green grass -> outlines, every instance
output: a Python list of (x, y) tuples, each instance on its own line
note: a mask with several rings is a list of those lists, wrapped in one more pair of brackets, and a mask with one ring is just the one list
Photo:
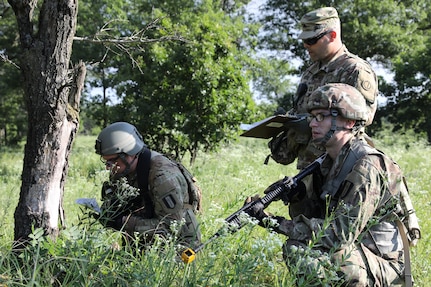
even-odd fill
[[(295, 279), (283, 263), (281, 249), (285, 237), (270, 233), (252, 223), (235, 233), (221, 237), (206, 246), (192, 263), (186, 264), (178, 260), (175, 246), (169, 241), (164, 249), (154, 248), (137, 255), (128, 250), (115, 248), (117, 242), (121, 241), (120, 234), (105, 230), (97, 223), (91, 224), (74, 200), (81, 197), (96, 197), (99, 201), (101, 184), (107, 177), (103, 165), (94, 151), (94, 137), (78, 136), (72, 152), (68, 177), (65, 188), (64, 203), (67, 227), (55, 243), (36, 232), (33, 237), (33, 245), (25, 252), (19, 256), (10, 250), (13, 233), (13, 216), (19, 197), (23, 150), (0, 150), (0, 211), (1, 215), (0, 254), (0, 285), (15, 286), (292, 286)], [(223, 219), (241, 207), (245, 198), (255, 194), (261, 194), (267, 186), (286, 175), (293, 175), (297, 173), (295, 165), (282, 166), (271, 160), (268, 165), (262, 164), (268, 152), (265, 140), (241, 138), (239, 142), (222, 148), (217, 153), (199, 154), (194, 166), (189, 168), (198, 179), (204, 193), (203, 202), (204, 212), (199, 216), (204, 242), (223, 226)], [(411, 140), (411, 136), (397, 136), (395, 142), (389, 137), (382, 135), (376, 142), (377, 146), (395, 159), (404, 171), (407, 177), (412, 198), (420, 219), (423, 237), (418, 246), (412, 249), (413, 269), (416, 286), (426, 286), (431, 280), (431, 259), (429, 247), (430, 236), (431, 198), (430, 192), (431, 148), (423, 143)], [(286, 208), (277, 201), (267, 209), (274, 214), (286, 215)]]

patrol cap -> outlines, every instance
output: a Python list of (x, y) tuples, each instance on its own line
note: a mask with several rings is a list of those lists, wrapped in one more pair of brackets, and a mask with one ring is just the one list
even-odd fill
[(300, 21), (302, 29), (302, 33), (299, 35), (299, 39), (306, 39), (313, 38), (324, 32), (335, 28), (339, 26), (339, 18), (338, 13), (336, 9), (332, 7), (323, 7), (325, 8), (320, 8), (316, 10), (309, 12), (302, 17)]
[(331, 83), (320, 87), (311, 94), (307, 104), (307, 111), (310, 112), (316, 109), (327, 109), (331, 110), (334, 109), (338, 111), (340, 115), (347, 119), (361, 121), (365, 122), (368, 118), (368, 112), (366, 102), (361, 93), (355, 87), (342, 83)]

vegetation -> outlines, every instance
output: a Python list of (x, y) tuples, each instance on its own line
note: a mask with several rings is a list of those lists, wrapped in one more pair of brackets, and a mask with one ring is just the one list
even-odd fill
[[(192, 163), (199, 151), (213, 150), (236, 135), (239, 122), (256, 120), (255, 104), (248, 83), (250, 78), (244, 67), (252, 62), (250, 49), (246, 47), (250, 37), (258, 32), (252, 24), (245, 24), (241, 7), (220, 7), (221, 3), (214, 1), (166, 1), (161, 4), (156, 1), (149, 0), (140, 2), (128, 1), (111, 1), (107, 7), (103, 1), (83, 3), (78, 23), (78, 35), (85, 35), (90, 38), (100, 27), (109, 22), (105, 29), (107, 35), (100, 35), (101, 41), (95, 43), (84, 41), (75, 41), (73, 58), (96, 63), (91, 67), (89, 79), (103, 90), (109, 88), (116, 91), (112, 96), (96, 93), (87, 96), (84, 107), (87, 122), (86, 126), (98, 125), (103, 127), (114, 121), (126, 121), (135, 125), (146, 136), (145, 141), (179, 160), (187, 151), (191, 156)], [(109, 41), (110, 37), (128, 37), (132, 43), (133, 37), (142, 26), (146, 27), (141, 36), (145, 39), (154, 39), (153, 43), (142, 44), (136, 43), (117, 45)], [(96, 19), (87, 11), (102, 10)], [(127, 5), (127, 13), (121, 9), (121, 5)], [(235, 15), (227, 13), (235, 8)]]
[[(383, 67), (394, 76), (394, 81), (387, 83), (380, 78), (380, 89), (389, 105), (380, 108), (370, 133), (382, 128), (382, 119), (387, 119), (399, 130), (414, 129), (418, 132), (426, 132), (431, 143), (431, 120), (425, 116), (430, 107), (430, 79), (429, 50), (430, 34), (429, 17), (431, 10), (428, 0), (412, 1), (326, 1), (316, 0), (304, 2), (299, 0), (285, 1), (274, 0), (258, 1), (251, 15), (244, 12), (244, 6), (251, 1), (157, 1), (149, 0), (138, 2), (124, 0), (80, 2), (77, 23), (77, 37), (74, 42), (71, 62), (85, 61), (88, 73), (81, 105), (81, 125), (86, 132), (91, 132), (116, 120), (128, 120), (140, 127), (143, 132), (155, 136), (146, 140), (165, 146), (160, 149), (177, 146), (170, 152), (180, 154), (197, 148), (192, 145), (198, 142), (206, 149), (210, 143), (217, 144), (232, 135), (232, 122), (245, 121), (254, 113), (260, 119), (267, 116), (255, 111), (250, 100), (250, 78), (256, 96), (288, 108), (296, 88), (292, 78), (298, 77), (309, 56), (297, 38), (299, 18), (309, 10), (323, 6), (333, 6), (338, 9), (343, 25), (343, 41), (351, 52), (371, 61), (374, 67)], [(0, 85), (2, 92), (0, 96), (0, 110), (4, 116), (0, 121), (0, 144), (14, 145), (25, 137), (27, 128), (22, 86), (23, 82), (16, 64), (22, 53), (19, 49), (16, 18), (8, 2), (1, 2), (0, 7), (1, 17), (0, 32)], [(189, 127), (190, 118), (208, 123), (205, 130), (199, 131)], [(147, 126), (150, 121), (152, 130)], [(157, 42), (159, 36), (163, 41)]]
[[(72, 151), (70, 169), (65, 187), (64, 206), (66, 214), (67, 227), (56, 241), (48, 240), (38, 229), (31, 235), (32, 243), (24, 253), (19, 256), (11, 251), (13, 228), (13, 212), (18, 200), (23, 149), (2, 149), (0, 156), (0, 210), (1, 214), (0, 251), (0, 283), (9, 286), (203, 286), (292, 286), (295, 279), (295, 270), (288, 271), (282, 260), (281, 247), (285, 239), (251, 223), (236, 233), (220, 237), (206, 246), (192, 263), (185, 264), (177, 258), (176, 247), (170, 242), (164, 249), (153, 248), (140, 255), (118, 247), (121, 237), (119, 233), (102, 229), (100, 225), (92, 222), (74, 201), (82, 197), (94, 197), (100, 199), (101, 182), (108, 177), (98, 157), (93, 151), (94, 137), (79, 135)], [(261, 194), (266, 187), (283, 176), (296, 174), (295, 165), (281, 166), (272, 161), (267, 165), (262, 164), (268, 152), (265, 140), (241, 138), (238, 143), (223, 147), (220, 151), (202, 154), (190, 170), (196, 175), (204, 192), (203, 205), (204, 210), (200, 218), (204, 242), (222, 227), (224, 218), (241, 207), (245, 198), (250, 195)], [(396, 160), (405, 172), (414, 204), (420, 218), (423, 237), (416, 248), (412, 249), (413, 270), (416, 286), (426, 286), (431, 279), (430, 226), (431, 185), (429, 177), (431, 148), (412, 133), (403, 135), (384, 132), (375, 137), (375, 144)], [(274, 214), (286, 214), (285, 207), (277, 201), (267, 209)]]

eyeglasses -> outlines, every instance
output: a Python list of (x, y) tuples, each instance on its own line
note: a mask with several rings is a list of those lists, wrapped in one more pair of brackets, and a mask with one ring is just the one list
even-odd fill
[(318, 122), (322, 122), (325, 118), (331, 116), (331, 114), (326, 114), (318, 113), (314, 115), (312, 114), (311, 114), (307, 116), (307, 120), (309, 123), (314, 119)]
[(102, 157), (100, 159), (103, 164), (108, 167), (110, 167), (116, 164), (117, 161), (120, 157), (120, 155), (116, 156), (118, 157), (112, 158), (107, 160)]
[(329, 30), (327, 31), (326, 31), (322, 33), (315, 37), (306, 39), (303, 39), (303, 42), (308, 45), (311, 46), (315, 44), (324, 36), (330, 33), (331, 32), (333, 31)]

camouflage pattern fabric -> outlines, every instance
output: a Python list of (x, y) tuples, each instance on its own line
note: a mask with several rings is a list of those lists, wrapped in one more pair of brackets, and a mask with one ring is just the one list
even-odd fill
[(307, 86), (307, 91), (303, 97), (295, 99), (296, 105), (293, 110), (297, 113), (306, 113), (307, 104), (308, 98), (315, 89), (329, 83), (341, 83), (348, 84), (356, 88), (363, 95), (366, 100), (369, 111), (369, 120), (367, 121), (367, 125), (371, 124), (377, 107), (378, 83), (377, 77), (369, 63), (357, 56), (349, 52), (344, 45), (340, 50), (326, 66), (320, 67), (320, 62), (315, 62), (306, 70), (302, 76), (300, 83), (305, 83)]
[[(341, 276), (342, 284), (337, 286), (404, 286), (404, 277), (403, 246), (400, 234), (395, 222), (396, 218), (395, 214), (401, 213), (400, 206), (400, 189), (405, 188), (402, 173), (397, 165), (383, 154), (372, 148), (362, 138), (355, 138), (345, 145), (337, 158), (333, 161), (329, 158), (325, 159), (321, 169), (322, 173), (323, 185), (319, 191), (321, 198), (308, 198), (322, 209), (331, 211), (323, 217), (308, 217), (308, 211), (295, 217), (291, 221), (285, 220), (280, 222), (281, 233), (286, 234), (289, 238), (283, 248), (285, 260), (288, 266), (300, 266), (305, 263), (322, 280), (311, 286), (322, 286), (321, 282), (328, 276), (328, 268), (336, 268), (337, 275)], [(323, 192), (340, 171), (345, 163), (347, 156), (351, 151), (359, 155), (366, 154), (355, 161), (353, 169), (349, 172), (339, 188), (328, 192)], [(309, 258), (307, 262), (301, 262), (306, 254)], [(306, 251), (309, 246), (314, 246), (311, 251)]]
[[(176, 237), (178, 243), (190, 247), (196, 246), (200, 243), (201, 237), (197, 219), (189, 202), (188, 184), (182, 173), (176, 164), (157, 152), (151, 151), (151, 166), (148, 180), (150, 197), (154, 208), (154, 218), (144, 218), (145, 202), (142, 198), (141, 204), (134, 204), (137, 208), (127, 214), (123, 214), (123, 228), (129, 235), (133, 236), (137, 232), (142, 243), (151, 245), (154, 235), (165, 237)], [(138, 187), (137, 174), (126, 178), (131, 186)]]
[(324, 32), (339, 27), (340, 23), (338, 13), (336, 9), (332, 7), (324, 7), (309, 12), (302, 17), (300, 21), (301, 26), (302, 30), (301, 34), (299, 35), (299, 39), (306, 39), (315, 37)]
[[(366, 125), (371, 124), (375, 114), (377, 106), (378, 84), (377, 76), (372, 69), (369, 63), (357, 56), (349, 52), (344, 45), (340, 50), (328, 64), (322, 67), (320, 62), (313, 63), (304, 73), (300, 81), (300, 85), (306, 84), (306, 93), (298, 93), (294, 101), (294, 108), (287, 113), (294, 115), (297, 114), (303, 114), (307, 112), (307, 105), (308, 99), (312, 92), (319, 87), (329, 83), (345, 83), (357, 88), (366, 99), (369, 115)], [(291, 153), (297, 153), (298, 160), (297, 165), (298, 169), (302, 169), (323, 153), (323, 151), (314, 146), (310, 141), (311, 134), (308, 130), (308, 134), (294, 135), (290, 135), (285, 145), (280, 145), (280, 150), (274, 151), (271, 149), (273, 159), (279, 163), (291, 162)], [(290, 155), (289, 160), (284, 159), (282, 155)], [(282, 149), (288, 149), (286, 152)]]

